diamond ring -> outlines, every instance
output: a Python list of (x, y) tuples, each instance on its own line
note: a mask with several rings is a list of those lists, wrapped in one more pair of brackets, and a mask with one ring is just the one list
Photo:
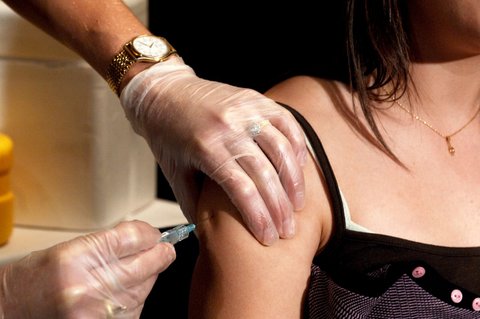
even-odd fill
[(248, 131), (250, 136), (253, 138), (257, 137), (261, 132), (264, 127), (270, 124), (269, 120), (261, 120), (263, 121), (256, 122), (249, 126)]

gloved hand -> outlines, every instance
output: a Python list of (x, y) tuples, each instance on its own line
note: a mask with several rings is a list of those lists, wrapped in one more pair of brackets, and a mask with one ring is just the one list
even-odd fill
[(134, 130), (145, 138), (170, 185), (187, 219), (192, 220), (200, 189), (202, 172), (220, 184), (241, 213), (246, 224), (260, 242), (266, 245), (272, 244), (279, 236), (287, 238), (293, 236), (295, 229), (293, 211), (302, 208), (304, 204), (304, 180), (301, 166), (306, 160), (307, 153), (303, 134), (300, 127), (291, 114), (273, 101), (257, 92), (199, 78), (180, 58), (175, 57), (166, 62), (159, 63), (134, 76), (121, 93), (121, 102)]
[(0, 318), (77, 318), (138, 318), (148, 295), (159, 273), (168, 267), (175, 258), (175, 252), (173, 246), (167, 243), (156, 243), (160, 238), (160, 232), (148, 224), (140, 221), (121, 222), (111, 230), (101, 231), (77, 238), (57, 245), (45, 250), (34, 252), (17, 262), (7, 265), (0, 269)]

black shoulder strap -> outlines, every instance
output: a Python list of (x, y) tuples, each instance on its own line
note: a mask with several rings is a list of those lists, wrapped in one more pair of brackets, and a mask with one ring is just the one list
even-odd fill
[(278, 103), (291, 112), (302, 127), (306, 136), (310, 142), (324, 176), (332, 206), (333, 216), (333, 228), (332, 235), (322, 255), (327, 254), (328, 256), (328, 251), (334, 249), (342, 236), (345, 229), (345, 220), (344, 209), (339, 188), (332, 168), (329, 161), (322, 144), (317, 134), (307, 120), (297, 111), (291, 107), (282, 103)]

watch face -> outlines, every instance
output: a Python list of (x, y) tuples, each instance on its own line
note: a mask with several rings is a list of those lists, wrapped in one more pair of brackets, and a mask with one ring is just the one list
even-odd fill
[(169, 52), (169, 48), (165, 42), (165, 41), (160, 38), (153, 36), (142, 36), (135, 39), (132, 44), (135, 49), (142, 54), (148, 57), (155, 58), (160, 58), (165, 56)]

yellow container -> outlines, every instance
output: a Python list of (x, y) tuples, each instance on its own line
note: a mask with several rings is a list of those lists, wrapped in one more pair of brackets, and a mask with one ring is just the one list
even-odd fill
[(13, 205), (14, 197), (12, 191), (0, 196), (0, 245), (3, 245), (7, 243), (12, 233), (13, 229), (14, 220), (13, 211)]
[(0, 245), (7, 243), (12, 233), (14, 220), (13, 211), (14, 194), (11, 192), (10, 181), (10, 172), (13, 161), (13, 141), (6, 135), (0, 133)]

